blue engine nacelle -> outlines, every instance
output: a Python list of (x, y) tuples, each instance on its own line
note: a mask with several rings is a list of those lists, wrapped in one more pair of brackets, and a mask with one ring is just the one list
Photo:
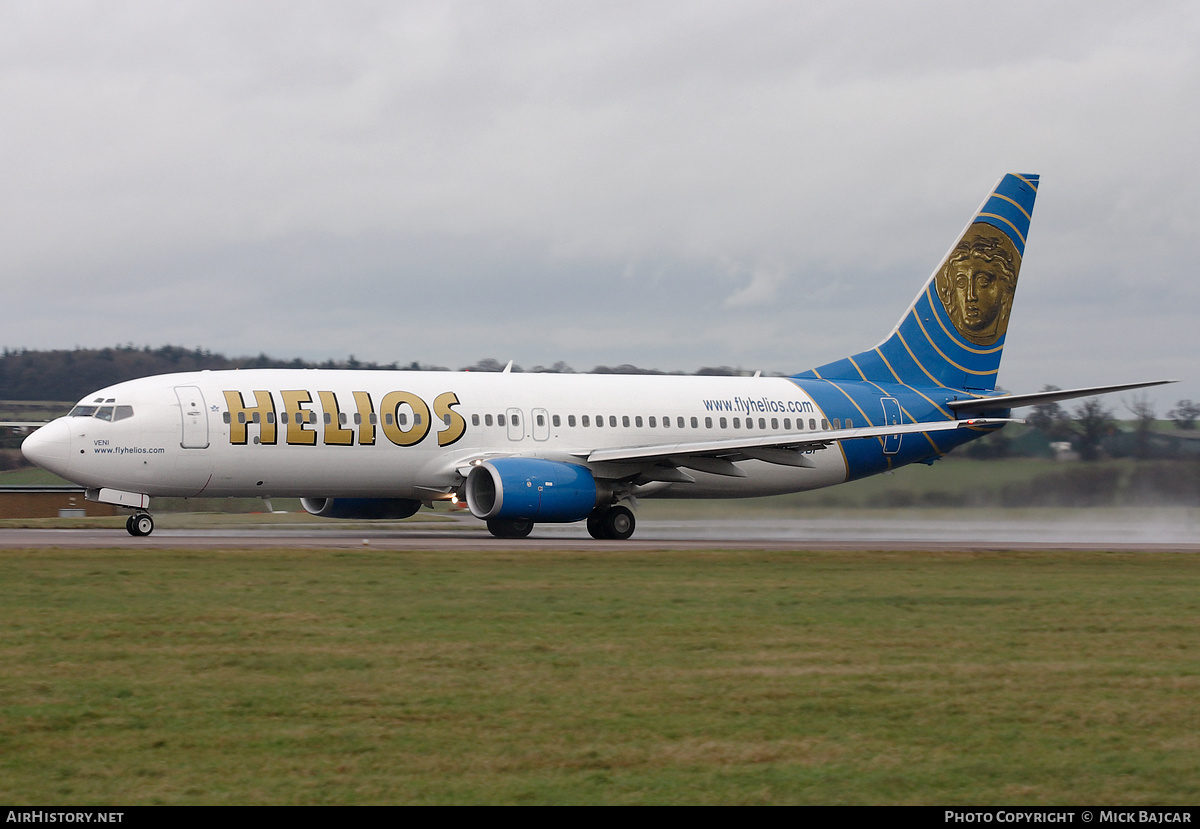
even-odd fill
[(470, 470), (465, 487), (467, 504), (474, 516), (481, 519), (524, 519), (540, 522), (566, 523), (582, 520), (592, 512), (602, 494), (589, 470), (577, 465), (541, 459), (511, 457), (484, 462)]
[(421, 501), (405, 499), (339, 498), (301, 498), (301, 505), (310, 514), (328, 518), (343, 519), (401, 519), (410, 517), (420, 509)]

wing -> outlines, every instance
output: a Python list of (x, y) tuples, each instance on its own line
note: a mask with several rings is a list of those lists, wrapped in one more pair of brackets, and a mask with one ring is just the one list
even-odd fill
[(600, 449), (572, 453), (575, 457), (593, 467), (600, 477), (625, 477), (628, 473), (611, 467), (653, 469), (653, 479), (684, 482), (693, 480), (677, 467), (733, 477), (745, 477), (747, 473), (736, 465), (735, 461), (753, 459), (786, 466), (811, 467), (815, 464), (803, 453), (842, 441), (872, 439), (888, 436), (943, 431), (1024, 421), (1011, 418), (977, 418), (969, 419), (770, 435), (752, 437)]

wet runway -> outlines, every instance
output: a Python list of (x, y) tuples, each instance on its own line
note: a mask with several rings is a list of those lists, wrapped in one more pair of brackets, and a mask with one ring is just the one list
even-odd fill
[(423, 523), (374, 525), (369, 527), (268, 525), (250, 528), (192, 529), (157, 529), (149, 538), (133, 538), (121, 529), (0, 529), (0, 548), (34, 547), (85, 548), (330, 548), (515, 550), (519, 549), (642, 550), (755, 548), (789, 550), (1030, 550), (1035, 549), (1200, 552), (1200, 520), (1184, 519), (1138, 523), (1110, 519), (1088, 520), (915, 520), (868, 518), (816, 518), (812, 519), (640, 520), (635, 537), (624, 542), (591, 540), (582, 524), (537, 526), (529, 538), (521, 540), (492, 539), (480, 522), (468, 519), (446, 524)]

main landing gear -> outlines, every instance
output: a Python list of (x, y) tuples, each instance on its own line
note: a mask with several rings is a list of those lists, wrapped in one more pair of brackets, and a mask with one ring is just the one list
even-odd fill
[(534, 521), (527, 519), (491, 519), (487, 521), (487, 529), (495, 537), (505, 539), (521, 539), (527, 537), (533, 529)]
[(631, 537), (634, 531), (636, 523), (632, 511), (622, 506), (615, 506), (605, 510), (595, 510), (587, 519), (587, 528), (589, 533), (593, 538), (601, 540), (625, 540)]
[(152, 517), (149, 513), (143, 512), (138, 512), (128, 517), (126, 524), (126, 528), (129, 534), (136, 537), (148, 536), (153, 532), (154, 526), (154, 522)]
[[(603, 540), (626, 540), (633, 535), (636, 523), (632, 511), (623, 506), (614, 506), (604, 510), (598, 509), (592, 512), (587, 519), (587, 530), (593, 538)], [(535, 523), (528, 519), (491, 519), (487, 521), (487, 529), (495, 537), (505, 539), (521, 539), (530, 535)]]

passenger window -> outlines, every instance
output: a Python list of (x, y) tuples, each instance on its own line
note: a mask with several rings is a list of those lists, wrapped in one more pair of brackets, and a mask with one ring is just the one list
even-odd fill
[(853, 428), (853, 423), (852, 419), (848, 418), (846, 420), (846, 428), (848, 429)]
[(448, 411), (443, 417), (443, 424), (450, 427), (451, 421), (451, 415)]
[[(361, 425), (362, 420), (361, 417), (361, 413), (356, 412), (353, 417), (354, 425)], [(474, 415), (475, 421), (474, 425), (478, 425), (478, 416)]]
[(275, 416), (274, 412), (268, 412), (266, 416), (266, 422), (269, 424), (275, 424)]
[(705, 417), (705, 427), (709, 429), (713, 428), (713, 422), (711, 417)]
[(728, 424), (727, 420), (724, 416), (719, 419), (719, 425), (721, 429), (726, 429)]
[(741, 427), (740, 417), (734, 417), (732, 423), (733, 421), (733, 429), (737, 429)]
[(559, 415), (556, 414), (552, 416), (552, 425), (556, 428), (561, 427), (561, 420)]
[(497, 424), (502, 427), (506, 425), (506, 416), (502, 414), (497, 415)]
[(223, 421), (226, 425), (231, 423), (231, 417), (230, 412), (226, 411), (223, 414)]
[(480, 418), (478, 414), (472, 414), (472, 426), (480, 426)]
[(765, 418), (758, 418), (758, 424), (759, 428), (765, 430), (766, 428), (766, 422)]
[(568, 415), (568, 426), (572, 428), (576, 426), (576, 415)]
[(622, 423), (623, 427), (628, 428), (630, 425), (630, 419), (627, 415), (622, 417)]
[[(286, 425), (289, 421), (289, 414), (285, 411), (280, 414), (280, 423)], [(244, 422), (241, 414), (239, 412), (239, 422)]]
[(779, 426), (778, 419), (773, 417), (771, 420), (771, 430), (778, 430)]
[(609, 415), (609, 426), (615, 428), (617, 424), (616, 416)]
[(643, 426), (643, 421), (641, 416), (635, 416), (635, 426), (639, 428)]
[(650, 428), (657, 428), (657, 421), (655, 416), (650, 416), (648, 419), (648, 424)]
[(814, 431), (816, 430), (816, 423), (815, 419), (810, 418), (808, 422), (809, 422), (809, 430)]
[[(511, 422), (513, 426), (517, 426), (520, 423), (518, 415), (515, 414), (511, 416)], [(418, 423), (419, 421), (419, 414), (418, 416)]]
[(784, 428), (787, 432), (791, 430), (791, 422), (790, 418), (784, 418)]
[(545, 420), (544, 415), (538, 414), (536, 418), (536, 425), (540, 427), (545, 425)]
[(604, 422), (603, 416), (599, 415), (595, 417), (595, 422), (597, 427), (603, 427)]
[(408, 418), (407, 413), (397, 413), (397, 420), (400, 426), (406, 426)]
[[(332, 421), (332, 417), (330, 412), (324, 412), (323, 415), (324, 425), (331, 425)], [(255, 419), (257, 423), (257, 414)]]
[(261, 422), (261, 418), (260, 413), (256, 411), (252, 413), (251, 423), (258, 424)]
[(677, 428), (681, 429), (685, 428), (685, 419), (680, 415), (677, 419)]
[(493, 425), (493, 416), (490, 414), (486, 414), (484, 418), (485, 425), (489, 427)]
[(246, 424), (246, 419), (245, 412), (238, 412), (238, 424)]
[(753, 429), (754, 425), (753, 418), (748, 417), (745, 421), (745, 428), (749, 429)]
[(690, 422), (691, 428), (695, 429), (698, 428), (698, 418), (694, 416), (690, 418)]
[(346, 413), (339, 412), (339, 425), (344, 427), (347, 422), (347, 417)]
[(384, 419), (385, 425), (393, 425), (394, 419), (393, 414), (389, 412), (385, 414)]
[(836, 429), (840, 429), (841, 427), (840, 423), (840, 419), (836, 418), (833, 421), (833, 428)]

